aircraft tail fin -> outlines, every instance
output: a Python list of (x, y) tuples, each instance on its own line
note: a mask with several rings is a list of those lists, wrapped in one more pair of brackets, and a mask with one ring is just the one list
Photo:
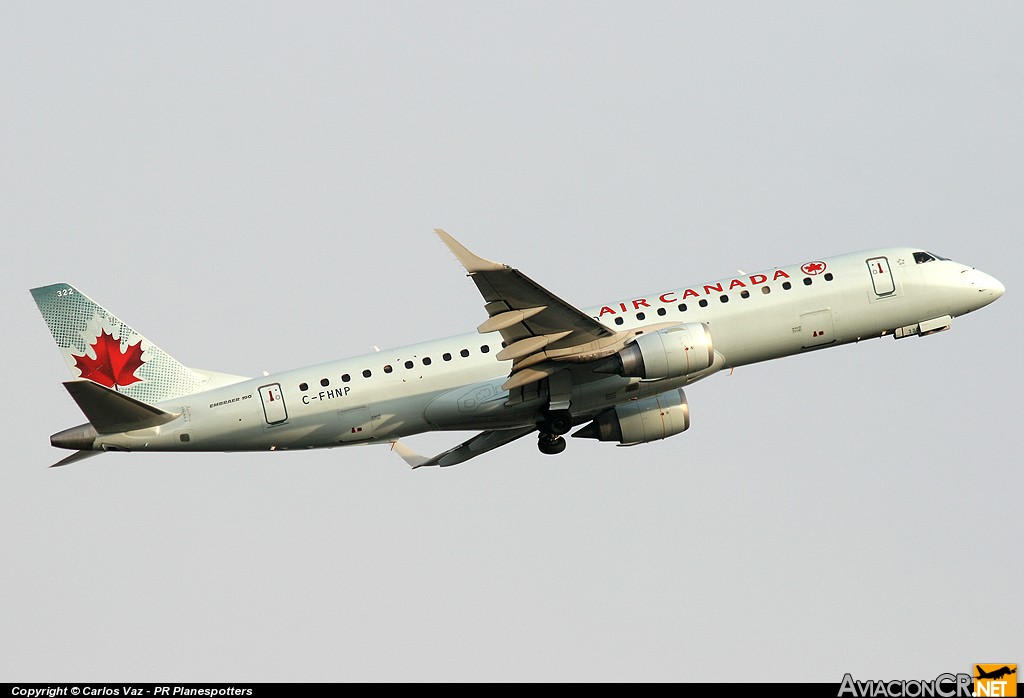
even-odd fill
[(73, 376), (89, 380), (149, 405), (212, 387), (211, 383), (225, 384), (239, 381), (242, 377), (191, 370), (180, 363), (109, 311), (69, 284), (60, 283), (32, 289), (31, 294)]

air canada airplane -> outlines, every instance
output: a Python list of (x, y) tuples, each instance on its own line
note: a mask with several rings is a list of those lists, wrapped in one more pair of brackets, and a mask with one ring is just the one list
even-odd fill
[[(841, 255), (630, 298), (582, 310), (556, 296), (514, 268), (478, 257), (441, 229), (435, 232), (462, 265), (483, 297), (485, 314), (475, 332), (253, 378), (186, 367), (69, 284), (59, 283), (30, 291), (74, 377), (64, 385), (89, 422), (51, 435), (51, 445), (76, 451), (55, 466), (107, 451), (270, 451), (387, 443), (412, 467), (458, 464), (536, 431), (540, 452), (555, 455), (566, 448), (565, 434), (630, 446), (667, 438), (685, 431), (691, 422), (684, 387), (722, 370), (876, 337), (926, 336), (949, 328), (954, 318), (986, 306), (1002, 296), (1005, 287), (992, 276), (918, 248), (887, 248)], [(419, 456), (400, 438), (437, 430), (480, 432), (434, 457)]]

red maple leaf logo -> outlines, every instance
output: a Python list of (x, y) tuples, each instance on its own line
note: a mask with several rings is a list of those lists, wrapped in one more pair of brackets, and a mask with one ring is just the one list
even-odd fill
[(133, 345), (127, 346), (125, 351), (121, 351), (120, 342), (104, 329), (91, 346), (97, 356), (94, 360), (87, 355), (73, 355), (82, 378), (91, 380), (107, 387), (127, 386), (142, 380), (133, 374), (145, 363), (142, 358), (141, 338)]
[(800, 269), (805, 273), (811, 275), (815, 275), (823, 271), (826, 267), (825, 263), (818, 261), (805, 263)]

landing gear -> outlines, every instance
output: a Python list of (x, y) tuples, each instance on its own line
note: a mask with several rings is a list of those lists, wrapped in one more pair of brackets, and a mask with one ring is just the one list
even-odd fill
[(566, 441), (562, 436), (551, 434), (547, 434), (542, 432), (539, 436), (538, 445), (540, 452), (546, 455), (555, 455), (564, 451), (566, 447)]
[(541, 431), (545, 432), (552, 435), (559, 436), (568, 433), (571, 429), (573, 425), (573, 421), (571, 413), (567, 410), (552, 410), (544, 412), (544, 420), (541, 426)]

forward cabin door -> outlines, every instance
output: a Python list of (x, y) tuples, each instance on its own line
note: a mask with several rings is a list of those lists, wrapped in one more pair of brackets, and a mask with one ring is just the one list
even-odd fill
[(877, 257), (866, 260), (866, 262), (871, 274), (871, 278), (875, 294), (879, 297), (889, 296), (895, 293), (895, 286), (890, 267), (886, 257)]

